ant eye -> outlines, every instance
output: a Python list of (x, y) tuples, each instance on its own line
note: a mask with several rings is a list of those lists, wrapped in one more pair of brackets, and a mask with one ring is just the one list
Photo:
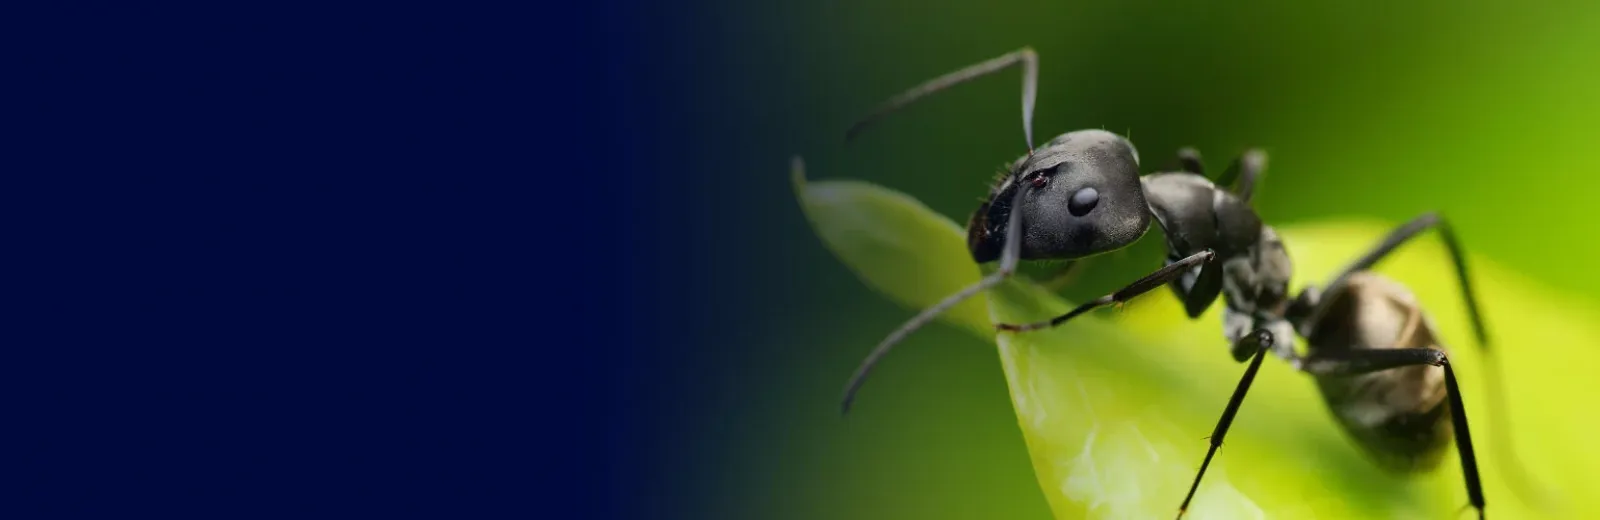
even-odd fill
[(1071, 196), (1068, 202), (1068, 210), (1074, 216), (1084, 216), (1096, 206), (1099, 198), (1097, 189), (1091, 187), (1087, 187), (1079, 190)]

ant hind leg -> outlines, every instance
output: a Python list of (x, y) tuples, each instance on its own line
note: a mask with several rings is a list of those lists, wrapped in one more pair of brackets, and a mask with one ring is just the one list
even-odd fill
[(1431, 348), (1400, 348), (1396, 349), (1366, 349), (1320, 353), (1305, 358), (1301, 366), (1302, 371), (1315, 375), (1357, 375), (1408, 366), (1429, 365), (1443, 367), (1452, 424), (1470, 505), (1477, 511), (1479, 520), (1484, 519), (1485, 501), (1466, 411), (1463, 404), (1457, 379), (1449, 359), (1443, 351)]

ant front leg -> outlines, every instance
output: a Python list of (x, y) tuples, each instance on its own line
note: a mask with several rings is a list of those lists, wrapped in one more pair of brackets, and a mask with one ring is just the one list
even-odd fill
[(1480, 520), (1484, 518), (1485, 502), (1466, 412), (1452, 365), (1443, 351), (1431, 348), (1400, 348), (1396, 349), (1362, 349), (1319, 353), (1306, 357), (1301, 364), (1301, 370), (1316, 376), (1345, 376), (1362, 374), (1409, 366), (1428, 365), (1443, 367), (1452, 424), (1470, 504), (1476, 509)]
[(1096, 308), (1128, 301), (1137, 296), (1175, 280), (1194, 267), (1206, 264), (1215, 257), (1214, 251), (1208, 249), (1167, 265), (1119, 290), (1077, 306), (1068, 312), (1047, 321), (1036, 322), (1027, 324), (996, 324), (997, 329), (1004, 331), (1022, 332), (1053, 327)]

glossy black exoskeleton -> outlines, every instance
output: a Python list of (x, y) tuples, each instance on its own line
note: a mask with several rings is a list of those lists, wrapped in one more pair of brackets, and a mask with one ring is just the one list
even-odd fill
[[(1466, 415), (1452, 366), (1429, 320), (1406, 288), (1368, 270), (1403, 243), (1429, 229), (1438, 230), (1448, 247), (1480, 345), (1488, 342), (1461, 248), (1446, 222), (1434, 213), (1424, 214), (1398, 228), (1323, 286), (1289, 294), (1292, 263), (1276, 232), (1251, 208), (1250, 197), (1267, 160), (1263, 151), (1246, 151), (1216, 182), (1206, 177), (1197, 151), (1179, 151), (1180, 170), (1140, 175), (1140, 155), (1128, 139), (1102, 129), (1067, 132), (1034, 149), (1031, 124), (1038, 72), (1037, 54), (1026, 48), (935, 78), (892, 99), (848, 131), (849, 137), (888, 114), (939, 90), (1014, 66), (1023, 67), (1023, 124), (1030, 151), (1012, 163), (967, 224), (969, 252), (977, 263), (999, 262), (997, 268), (983, 279), (927, 309), (885, 338), (868, 356), (846, 387), (842, 406), (847, 412), (866, 375), (891, 347), (947, 309), (1013, 275), (1021, 259), (1075, 260), (1128, 247), (1145, 235), (1153, 220), (1166, 238), (1166, 265), (1122, 288), (1048, 320), (1029, 324), (996, 324), (1000, 331), (1013, 333), (1056, 326), (1093, 309), (1125, 301), (1166, 284), (1177, 295), (1190, 318), (1197, 318), (1221, 298), (1224, 335), (1236, 360), (1249, 363), (1209, 439), (1210, 446), (1178, 514), (1181, 519), (1267, 354), (1271, 353), (1313, 377), (1341, 425), (1386, 467), (1408, 472), (1436, 466), (1453, 436), (1464, 472), (1469, 501), (1482, 518), (1485, 504)], [(1292, 340), (1297, 335), (1307, 338), (1306, 352), (1296, 353)]]

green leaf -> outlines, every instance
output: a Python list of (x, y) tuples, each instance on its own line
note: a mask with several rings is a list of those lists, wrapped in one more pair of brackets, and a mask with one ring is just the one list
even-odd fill
[[(868, 183), (848, 180), (808, 182), (800, 158), (795, 158), (792, 170), (792, 180), (803, 210), (824, 243), (870, 287), (906, 307), (919, 309), (933, 304), (981, 278), (980, 268), (972, 262), (960, 227), (909, 196)], [(947, 311), (939, 318), (986, 338), (993, 338), (983, 297), (975, 297)]]
[[(1056, 329), (994, 338), (989, 320), (964, 307), (952, 319), (995, 340), (1017, 417), (1038, 480), (1057, 518), (1164, 518), (1174, 515), (1207, 448), (1206, 442), (1244, 367), (1233, 361), (1222, 338), (1218, 305), (1198, 320), (1188, 320), (1171, 294), (1157, 290), (1119, 310), (1099, 310)], [(1402, 248), (1376, 270), (1410, 286), (1437, 324), (1460, 375), (1492, 518), (1590, 517), (1600, 512), (1600, 501), (1585, 490), (1600, 465), (1600, 451), (1588, 449), (1593, 427), (1585, 404), (1575, 409), (1570, 396), (1595, 396), (1600, 379), (1590, 375), (1600, 363), (1600, 309), (1593, 301), (1541, 286), (1482, 257), (1470, 261), (1498, 355), (1488, 358), (1475, 348), (1446, 253), (1436, 238), (1426, 237)], [(1329, 414), (1311, 379), (1268, 358), (1185, 518), (1456, 518), (1468, 501), (1454, 452), (1437, 469), (1417, 474), (1388, 474), (1367, 459)], [(865, 183), (841, 181), (806, 185), (798, 173), (795, 181), (816, 230), (840, 258), (873, 287), (910, 308), (922, 307), (978, 278), (964, 250), (960, 227), (903, 195)], [(1385, 235), (1390, 225), (1359, 221), (1329, 222), (1279, 228), (1298, 267), (1296, 285), (1323, 280)], [(994, 321), (1030, 322), (1066, 311), (1068, 302), (1020, 278), (1001, 285), (988, 295)], [(1496, 366), (1509, 387), (1510, 415), (1491, 416), (1484, 372)], [(1533, 494), (1514, 494), (1506, 447), (1511, 446), (1532, 478)], [(1513, 445), (1506, 442), (1505, 423), (1513, 424)]]

